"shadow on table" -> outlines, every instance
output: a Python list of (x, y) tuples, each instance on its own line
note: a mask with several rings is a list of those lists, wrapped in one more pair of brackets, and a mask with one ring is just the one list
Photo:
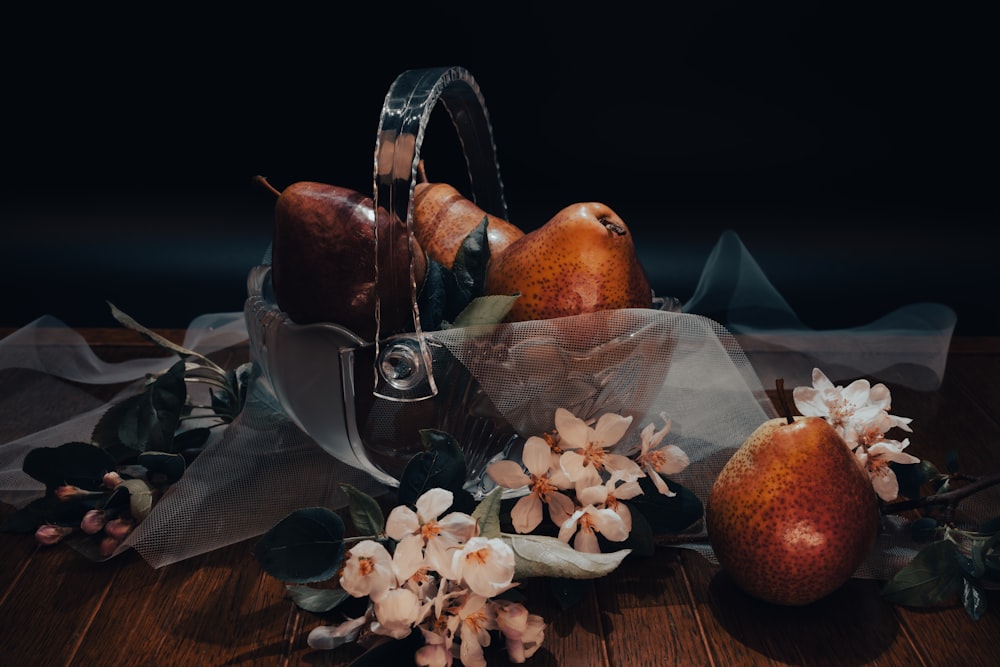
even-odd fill
[(719, 571), (711, 580), (708, 600), (712, 613), (721, 626), (735, 639), (754, 651), (784, 664), (795, 665), (858, 665), (872, 663), (892, 645), (898, 633), (899, 626), (890, 606), (879, 597), (875, 580), (853, 579), (827, 597), (808, 605), (789, 607), (767, 603), (753, 598), (742, 591), (725, 571)]

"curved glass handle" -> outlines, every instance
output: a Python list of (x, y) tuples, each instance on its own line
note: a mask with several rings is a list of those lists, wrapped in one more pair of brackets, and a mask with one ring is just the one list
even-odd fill
[[(376, 349), (375, 394), (383, 398), (399, 401), (421, 400), (438, 394), (432, 370), (432, 357), (420, 323), (418, 288), (413, 261), (416, 244), (413, 233), (412, 203), (422, 142), (432, 112), (439, 101), (446, 109), (458, 136), (465, 157), (472, 189), (472, 199), (484, 211), (505, 219), (507, 215), (491, 126), (483, 97), (472, 75), (460, 66), (407, 70), (397, 77), (387, 93), (380, 118), (374, 157), (374, 201), (376, 212), (389, 212), (388, 239), (376, 234)], [(384, 308), (408, 308), (411, 312), (392, 321), (413, 321), (413, 333), (396, 336), (382, 330)], [(398, 283), (394, 277), (409, 274), (410, 303), (398, 298)], [(399, 243), (402, 238), (409, 239), (407, 244)]]

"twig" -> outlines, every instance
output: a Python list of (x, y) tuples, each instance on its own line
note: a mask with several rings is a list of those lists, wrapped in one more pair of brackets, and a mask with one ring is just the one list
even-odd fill
[(1000, 472), (988, 476), (982, 477), (960, 488), (943, 493), (930, 495), (886, 505), (882, 510), (882, 514), (896, 514), (915, 509), (919, 509), (934, 506), (945, 506), (952, 512), (961, 500), (973, 494), (1000, 483)]

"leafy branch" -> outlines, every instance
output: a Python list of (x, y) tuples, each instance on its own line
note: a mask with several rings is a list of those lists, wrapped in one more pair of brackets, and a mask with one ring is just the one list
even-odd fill
[[(136, 322), (133, 318), (109, 303), (113, 316), (122, 324), (136, 331), (155, 344), (176, 354), (180, 358), (166, 369), (147, 376), (141, 391), (110, 405), (96, 423), (87, 442), (69, 442), (53, 447), (38, 447), (26, 454), (21, 471), (46, 486), (44, 495), (13, 514), (0, 527), (4, 532), (34, 532), (39, 543), (54, 544), (80, 531), (90, 538), (73, 545), (83, 552), (96, 558), (110, 558), (133, 528), (147, 516), (166, 488), (180, 480), (191, 461), (204, 449), (211, 429), (231, 423), (243, 408), (254, 367), (249, 362), (229, 372), (204, 355), (177, 344)], [(194, 403), (187, 385), (207, 385), (210, 398), (208, 405)]]

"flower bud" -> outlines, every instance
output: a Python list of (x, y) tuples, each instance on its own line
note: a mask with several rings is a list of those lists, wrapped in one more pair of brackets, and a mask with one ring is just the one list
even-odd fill
[(65, 484), (56, 488), (54, 492), (55, 497), (61, 501), (67, 501), (87, 498), (93, 494), (93, 493), (73, 485)]
[(104, 531), (106, 535), (120, 541), (124, 540), (134, 527), (134, 523), (130, 518), (120, 517), (111, 520), (106, 523), (104, 527)]
[(52, 524), (45, 524), (37, 528), (35, 535), (36, 540), (39, 544), (47, 546), (56, 544), (73, 531), (73, 527), (50, 525)]
[(102, 484), (107, 488), (112, 490), (118, 486), (122, 482), (122, 478), (117, 471), (110, 471), (105, 474), (102, 480)]
[(99, 546), (99, 550), (102, 556), (107, 558), (113, 555), (120, 545), (122, 541), (114, 537), (106, 536), (101, 539)]
[(92, 535), (98, 533), (105, 527), (107, 521), (104, 510), (92, 509), (87, 512), (81, 521), (81, 529), (86, 533)]

